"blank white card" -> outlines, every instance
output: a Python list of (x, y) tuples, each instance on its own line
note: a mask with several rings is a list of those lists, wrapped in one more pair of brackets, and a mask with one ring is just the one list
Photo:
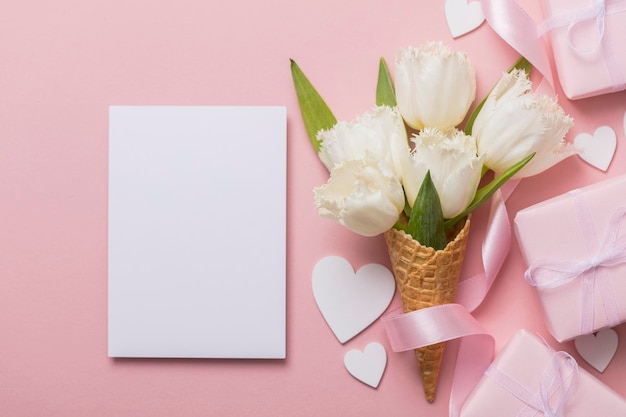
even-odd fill
[(286, 109), (282, 107), (126, 106), (111, 106), (109, 112), (108, 328), (108, 355), (112, 357), (263, 358), (286, 358)]

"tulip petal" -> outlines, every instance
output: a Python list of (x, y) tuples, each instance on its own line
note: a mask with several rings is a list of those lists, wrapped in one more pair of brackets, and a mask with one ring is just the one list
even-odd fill
[(498, 174), (505, 172), (518, 161), (531, 154), (536, 154), (532, 161), (515, 175), (517, 179), (537, 174), (576, 152), (572, 147), (565, 146), (564, 137), (574, 121), (562, 111), (562, 109), (554, 99), (546, 96), (536, 96), (532, 91), (532, 86), (525, 71), (516, 69), (503, 75), (485, 101), (474, 121), (471, 134), (476, 137), (479, 155), (485, 155), (485, 165)]
[(536, 154), (531, 154), (511, 167), (505, 172), (491, 181), (489, 184), (477, 191), (472, 201), (463, 212), (446, 221), (446, 229), (449, 229), (464, 218), (490, 198), (502, 185), (516, 174), (520, 170), (528, 164)]
[(455, 216), (469, 205), (473, 198), (482, 174), (483, 156), (476, 156), (476, 147), (474, 139), (455, 129), (449, 129), (445, 131), (431, 128), (427, 128), (412, 138), (414, 145), (411, 162), (406, 166), (406, 173), (403, 178), (403, 183), (408, 201), (411, 205), (421, 185), (421, 179), (428, 170), (431, 174), (432, 180), (440, 198), (443, 215), (446, 219)]
[(368, 152), (383, 160), (392, 167), (396, 176), (400, 179), (402, 175), (401, 160), (407, 157), (409, 150), (408, 140), (404, 123), (397, 109), (386, 106), (378, 106), (360, 116), (353, 122), (340, 121), (331, 129), (319, 132), (318, 139), (322, 143), (319, 156), (330, 171), (334, 166), (345, 161), (363, 159)]
[(429, 42), (418, 48), (407, 48), (397, 50), (395, 58), (395, 88), (398, 107), (406, 123), (414, 129), (420, 130), (426, 127), (445, 129), (457, 126), (464, 118), (474, 100), (476, 88), (475, 72), (466, 55), (460, 52), (454, 52), (439, 42)]
[(363, 159), (346, 161), (335, 166), (331, 171), (329, 180), (326, 184), (314, 189), (315, 203), (321, 216), (338, 222), (354, 232), (366, 236), (373, 236), (384, 232), (392, 227), (397, 221), (405, 203), (403, 190), (400, 182), (391, 169), (384, 161), (372, 154), (367, 154)]

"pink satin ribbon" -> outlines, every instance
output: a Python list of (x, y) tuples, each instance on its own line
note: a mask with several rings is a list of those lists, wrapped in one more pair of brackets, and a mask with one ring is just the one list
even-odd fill
[(532, 417), (539, 411), (546, 417), (565, 417), (565, 406), (575, 391), (578, 375), (578, 366), (574, 358), (566, 352), (553, 352), (550, 363), (545, 369), (541, 379), (539, 391), (534, 393), (515, 380), (491, 364), (484, 374), (509, 393), (521, 401), (525, 405), (515, 417)]
[(550, 85), (554, 88), (554, 78), (549, 55), (547, 49), (542, 40), (539, 36), (537, 24), (528, 13), (519, 6), (515, 0), (481, 0), (481, 4), (484, 16), (487, 22), (498, 35), (519, 53), (531, 62), (534, 67), (539, 71)]
[(622, 322), (610, 278), (607, 274), (605, 269), (626, 263), (626, 239), (618, 237), (620, 226), (626, 217), (626, 208), (620, 208), (613, 214), (607, 227), (603, 241), (598, 243), (593, 223), (585, 203), (579, 192), (571, 194), (574, 199), (578, 214), (583, 240), (588, 246), (589, 252), (596, 254), (591, 258), (578, 261), (564, 261), (548, 259), (542, 259), (535, 262), (529, 267), (525, 274), (526, 282), (538, 288), (556, 288), (567, 284), (577, 279), (582, 279), (581, 296), (581, 334), (588, 334), (594, 332), (594, 295), (597, 286), (599, 290), (603, 308), (609, 327), (613, 327)]
[(394, 311), (382, 319), (393, 351), (398, 352), (406, 351), (454, 339), (461, 339), (457, 355), (457, 359), (450, 398), (449, 413), (451, 417), (459, 416), (461, 407), (492, 360), (495, 344), (494, 340), (471, 314), (484, 300), (500, 269), (509, 251), (511, 243), (511, 228), (505, 202), (520, 180), (511, 180), (492, 196), (491, 206), (486, 235), (483, 242), (482, 251), (483, 273), (462, 280), (457, 291), (457, 303), (431, 307), (404, 314)]
[(393, 352), (403, 352), (445, 341), (461, 338), (459, 347), (454, 379), (450, 397), (450, 408), (449, 412), (451, 417), (459, 416), (461, 408), (468, 396), (491, 362), (495, 345), (495, 340), (470, 313), (465, 307), (459, 304), (445, 304), (402, 314), (396, 311), (383, 318), (390, 344)]
[[(466, 336), (481, 334), (486, 334), (479, 322), (460, 304), (453, 303), (430, 307), (403, 314), (399, 308), (383, 318), (388, 329), (387, 333), (391, 347), (394, 352), (406, 351)], [(419, 326), (419, 333), (413, 330)]]
[(473, 312), (482, 302), (488, 293), (506, 258), (510, 249), (512, 239), (510, 222), (505, 202), (517, 186), (521, 180), (509, 180), (503, 187), (492, 196), (487, 231), (482, 244), (482, 266), (483, 272), (471, 277), (462, 279), (457, 290), (457, 303), (466, 307), (468, 311)]

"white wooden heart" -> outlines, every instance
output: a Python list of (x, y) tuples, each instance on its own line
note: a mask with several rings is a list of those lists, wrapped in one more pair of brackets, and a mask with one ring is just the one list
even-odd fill
[(612, 160), (615, 153), (617, 143), (615, 131), (610, 126), (600, 126), (595, 131), (593, 136), (587, 133), (582, 133), (577, 135), (574, 140), (574, 146), (581, 149), (580, 158), (591, 165), (603, 171), (607, 170)]
[(600, 372), (604, 372), (610, 362), (616, 353), (618, 345), (618, 334), (612, 329), (606, 329), (593, 334), (583, 335), (574, 340), (575, 347), (581, 357), (593, 367)]
[(363, 352), (355, 349), (348, 351), (344, 357), (344, 364), (348, 372), (358, 380), (374, 388), (377, 388), (385, 370), (387, 361), (386, 349), (380, 343), (372, 342), (367, 345)]
[(364, 266), (355, 274), (354, 270), (350, 263), (342, 257), (332, 256), (321, 259), (315, 266), (312, 277), (313, 296), (325, 320), (339, 341), (343, 344), (358, 334), (370, 325), (385, 311), (392, 299), (395, 289), (395, 283), (393, 275), (385, 266), (377, 264), (369, 264)]
[(474, 30), (480, 26), (484, 22), (485, 18), (482, 11), (481, 5), (479, 1), (475, 1), (468, 3), (467, 0), (445, 0), (445, 15), (450, 32), (453, 38), (457, 38)]

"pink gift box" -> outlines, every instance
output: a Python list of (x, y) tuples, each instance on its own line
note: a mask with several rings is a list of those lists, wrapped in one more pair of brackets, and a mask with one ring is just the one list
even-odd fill
[(569, 417), (588, 417), (592, 416), (613, 417), (626, 417), (626, 400), (583, 369), (578, 367), (573, 358), (564, 352), (555, 352), (538, 337), (524, 330), (519, 330), (501, 351), (469, 396), (461, 411), (461, 417), (518, 417), (543, 416), (547, 401), (552, 410), (562, 407), (561, 415)]
[(626, 51), (623, 47), (623, 43), (626, 38), (626, 0), (543, 0), (545, 20), (542, 26), (544, 30), (548, 30), (558, 75), (563, 91), (569, 99), (579, 99), (609, 93), (626, 89)]
[(626, 320), (626, 250), (623, 246), (626, 224), (619, 228), (621, 221), (620, 212), (626, 205), (626, 176), (620, 176), (564, 194), (519, 211), (515, 218), (515, 230), (522, 254), (529, 268), (526, 272), (526, 279), (537, 288), (547, 327), (556, 340), (562, 343), (578, 336), (614, 326)]

